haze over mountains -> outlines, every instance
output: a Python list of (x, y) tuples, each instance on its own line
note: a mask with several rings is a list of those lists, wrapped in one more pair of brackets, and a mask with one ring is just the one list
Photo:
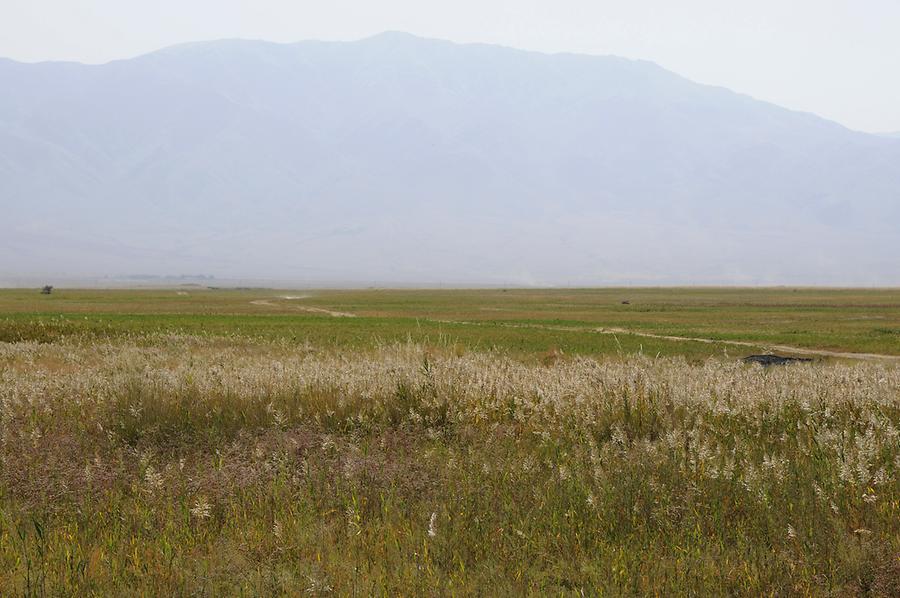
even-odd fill
[(533, 53), (486, 45), (462, 45), (388, 32), (359, 42), (298, 42), (219, 41), (183, 45), (104, 65), (0, 63), (0, 276), (200, 272), (226, 277), (271, 278), (301, 282), (558, 284), (679, 283), (900, 284), (900, 139), (858, 133), (811, 115), (791, 111), (723, 89), (696, 84), (651, 63), (611, 57)]

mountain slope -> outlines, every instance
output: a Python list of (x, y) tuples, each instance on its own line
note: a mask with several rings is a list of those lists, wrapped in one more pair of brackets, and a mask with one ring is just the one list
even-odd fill
[(539, 54), (483, 45), (461, 45), (391, 33), (353, 43), (220, 41), (177, 46), (134, 59), (93, 66), (65, 63), (22, 64), (0, 60), (0, 140), (1, 274), (39, 272), (95, 273), (204, 271), (227, 276), (410, 282), (486, 282), (532, 284), (635, 282), (764, 282), (900, 284), (900, 270), (891, 258), (900, 248), (895, 222), (900, 221), (900, 141), (857, 133), (810, 115), (793, 112), (721, 89), (694, 84), (650, 63), (607, 57)]

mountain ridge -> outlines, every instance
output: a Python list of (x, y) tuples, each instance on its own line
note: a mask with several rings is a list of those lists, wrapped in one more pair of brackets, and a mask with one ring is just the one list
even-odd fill
[(131, 61), (181, 50), (186, 50), (225, 45), (301, 46), (310, 44), (327, 45), (335, 45), (371, 42), (382, 40), (402, 40), (441, 44), (448, 46), (489, 48), (503, 51), (553, 57), (563, 57), (612, 59), (642, 65), (647, 65), (695, 85), (714, 90), (722, 91), (769, 105), (784, 110), (813, 117), (839, 126), (855, 133), (888, 137), (899, 137), (900, 132), (870, 133), (855, 130), (839, 122), (809, 111), (791, 109), (763, 99), (716, 84), (699, 83), (666, 68), (651, 60), (627, 57), (614, 54), (596, 54), (568, 51), (559, 51), (549, 52), (525, 49), (484, 42), (460, 42), (422, 36), (398, 30), (388, 30), (355, 40), (343, 41), (311, 39), (288, 42), (275, 42), (262, 39), (231, 37), (176, 43), (130, 57), (113, 59), (102, 63), (87, 63), (71, 60), (44, 60), (27, 62), (8, 57), (0, 56), (0, 63), (5, 62), (21, 65), (75, 65), (87, 67), (100, 67), (112, 64)]
[[(626, 279), (663, 280), (674, 271), (686, 281), (899, 283), (900, 277), (882, 256), (897, 249), (892, 219), (900, 216), (900, 145), (806, 113), (792, 111), (719, 87), (697, 84), (648, 61), (565, 53), (545, 54), (482, 44), (460, 44), (390, 33), (353, 42), (298, 42), (287, 44), (241, 40), (195, 42), (97, 66), (74, 63), (0, 64), (0, 83), (13, 90), (0, 104), (0, 199), (9, 217), (0, 227), (16, 263), (0, 264), (0, 272), (20, 273), (59, 268), (78, 274), (185, 269), (209, 271), (221, 276), (278, 278), (315, 267), (346, 280), (377, 272), (377, 278), (429, 282), (453, 278), (488, 283), (522, 280), (544, 285), (568, 281), (595, 284)], [(780, 257), (797, 244), (809, 248), (786, 265)], [(54, 241), (37, 251), (32, 244), (40, 236)]]

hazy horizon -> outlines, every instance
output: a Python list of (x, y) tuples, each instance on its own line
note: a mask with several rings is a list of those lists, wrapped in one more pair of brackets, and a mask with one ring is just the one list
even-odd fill
[(591, 286), (624, 284), (897, 285), (900, 277), (892, 256), (900, 252), (894, 222), (900, 220), (900, 141), (854, 132), (835, 123), (716, 87), (698, 84), (649, 62), (606, 56), (533, 53), (491, 45), (463, 45), (393, 32), (354, 42), (275, 43), (237, 40), (189, 44), (105, 65), (0, 63), (0, 84), (11, 91), (0, 102), (0, 192), (8, 218), (0, 223), (1, 277), (204, 273), (218, 278), (437, 285)]
[(375, 5), (346, 0), (324, 5), (284, 0), (203, 0), (132, 6), (109, 0), (10, 0), (0, 13), (0, 287), (23, 281), (112, 281), (190, 275), (301, 286), (501, 286), (546, 287), (697, 285), (782, 286), (900, 286), (900, 237), (900, 77), (900, 42), (891, 25), (900, 21), (900, 4), (875, 0), (862, 11), (850, 0), (776, 2), (729, 6), (710, 0), (617, 2), (572, 0), (555, 3), (462, 0), (452, 5), (393, 0)]

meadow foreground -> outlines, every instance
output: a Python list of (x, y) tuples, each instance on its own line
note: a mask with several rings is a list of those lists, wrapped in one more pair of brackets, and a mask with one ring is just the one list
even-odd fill
[(768, 369), (715, 358), (691, 363), (680, 357), (550, 355), (526, 361), (499, 351), (469, 351), (457, 345), (390, 344), (358, 349), (321, 348), (283, 340), (145, 333), (115, 338), (67, 337), (48, 344), (25, 341), (0, 344), (0, 594), (55, 595), (325, 595), (451, 595), (592, 594), (615, 595), (896, 595), (900, 590), (900, 369), (893, 363), (807, 364)]

